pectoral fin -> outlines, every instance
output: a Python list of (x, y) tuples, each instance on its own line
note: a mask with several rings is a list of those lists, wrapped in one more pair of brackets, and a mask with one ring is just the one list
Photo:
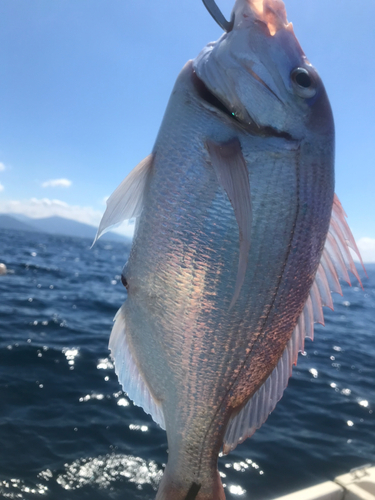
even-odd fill
[(235, 288), (232, 300), (230, 305), (230, 309), (233, 307), (240, 293), (244, 280), (248, 262), (252, 221), (252, 210), (249, 177), (246, 163), (243, 156), (240, 143), (238, 139), (234, 139), (226, 143), (216, 143), (207, 139), (206, 146), (219, 183), (225, 191), (232, 205), (239, 229), (239, 242), (240, 250), (238, 270)]
[(94, 244), (99, 237), (106, 232), (113, 226), (129, 219), (139, 216), (143, 208), (144, 194), (149, 176), (151, 171), (153, 160), (152, 153), (139, 163), (122, 182), (111, 195), (107, 201), (107, 208), (101, 220), (98, 231), (93, 244)]

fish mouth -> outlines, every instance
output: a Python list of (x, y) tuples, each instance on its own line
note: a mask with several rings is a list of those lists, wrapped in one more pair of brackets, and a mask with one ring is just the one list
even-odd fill
[(288, 22), (285, 5), (283, 0), (247, 0), (248, 7), (254, 19), (263, 23), (267, 28), (271, 36), (273, 36), (279, 31), (283, 29), (293, 30), (292, 24)]
[(280, 131), (271, 126), (261, 126), (247, 113), (246, 120), (240, 118), (238, 114), (234, 111), (231, 111), (224, 102), (217, 97), (197, 75), (195, 70), (192, 71), (192, 81), (194, 88), (205, 107), (227, 121), (229, 121), (231, 125), (240, 128), (250, 134), (262, 137), (276, 137), (291, 141), (297, 140), (288, 133), (284, 131)]

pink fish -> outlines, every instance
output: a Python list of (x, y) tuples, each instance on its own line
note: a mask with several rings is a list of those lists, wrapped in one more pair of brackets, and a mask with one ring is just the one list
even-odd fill
[(296, 38), (281, 0), (237, 0), (228, 23), (211, 0), (204, 2), (226, 31), (217, 42), (208, 44), (194, 61), (188, 61), (177, 79), (152, 153), (133, 170), (109, 199), (98, 234), (126, 219), (136, 217), (136, 227), (131, 254), (121, 277), (129, 295), (117, 315), (109, 344), (120, 382), (134, 403), (143, 407), (167, 433), (169, 458), (156, 500), (225, 500), (225, 494), (217, 468), (218, 453), (231, 451), (262, 425), (283, 394), (306, 337), (313, 338), (314, 322), (324, 323), (322, 306), (332, 307), (331, 291), (341, 293), (339, 277), (350, 283), (348, 270), (359, 279), (349, 248), (360, 255), (345, 219), (345, 213), (334, 191), (334, 124), (329, 100), (319, 75), (307, 59)]

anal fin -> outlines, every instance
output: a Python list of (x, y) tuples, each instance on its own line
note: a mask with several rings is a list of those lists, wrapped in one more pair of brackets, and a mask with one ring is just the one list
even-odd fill
[(125, 318), (121, 308), (116, 315), (114, 324), (109, 342), (109, 346), (115, 366), (115, 371), (124, 390), (135, 405), (142, 407), (146, 413), (150, 414), (154, 421), (163, 429), (165, 429), (165, 422), (162, 408), (160, 404), (155, 400), (138, 367), (127, 339), (126, 332)]

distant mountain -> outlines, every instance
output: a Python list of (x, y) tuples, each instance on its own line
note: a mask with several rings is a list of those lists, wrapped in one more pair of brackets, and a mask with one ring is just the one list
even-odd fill
[[(93, 240), (96, 234), (97, 228), (93, 226), (68, 219), (56, 216), (45, 218), (35, 219), (29, 218), (23, 215), (20, 218), (18, 214), (0, 214), (0, 229), (9, 229), (39, 232), (51, 234), (57, 234), (76, 237), (84, 237)], [(112, 232), (108, 232), (101, 238), (102, 240), (124, 242), (128, 241), (128, 239), (122, 236)]]
[(12, 229), (17, 230), (30, 231), (35, 232), (35, 227), (34, 227), (11, 216), (4, 214), (0, 214), (0, 228), (3, 229)]

